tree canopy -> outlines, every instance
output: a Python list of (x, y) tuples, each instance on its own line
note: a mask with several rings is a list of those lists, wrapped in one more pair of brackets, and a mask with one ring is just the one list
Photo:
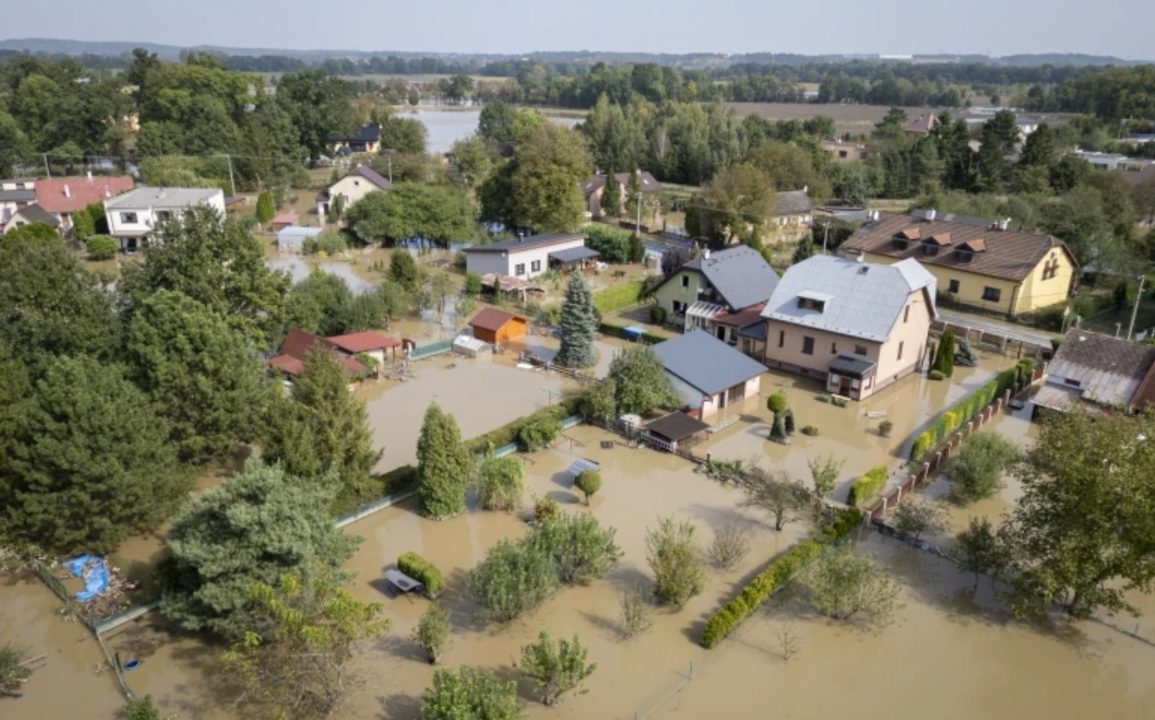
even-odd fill
[(461, 440), (460, 431), (452, 415), (445, 413), (434, 402), (426, 411), (417, 445), (418, 471), (418, 490), (422, 512), (431, 517), (443, 517), (456, 514), (465, 509), (466, 491), (473, 460)]
[(356, 234), (365, 242), (378, 242), (390, 246), (413, 239), (418, 239), (445, 248), (452, 242), (464, 242), (473, 238), (476, 233), (473, 205), (461, 190), (453, 187), (406, 182), (399, 182), (387, 191), (372, 192), (349, 207), (346, 213), (347, 222)]
[(555, 360), (558, 364), (569, 367), (582, 368), (594, 365), (596, 361), (594, 342), (599, 322), (599, 313), (594, 306), (592, 294), (588, 285), (580, 274), (574, 273), (568, 283), (560, 317), (561, 343)]

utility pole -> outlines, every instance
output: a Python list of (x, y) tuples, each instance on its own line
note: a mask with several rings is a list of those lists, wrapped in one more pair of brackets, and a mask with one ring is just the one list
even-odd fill
[(234, 197), (236, 194), (236, 190), (234, 174), (232, 161), (231, 154), (225, 154), (228, 164), (229, 173), (230, 179), (231, 193)]
[(47, 179), (51, 180), (51, 173), (48, 158), (47, 152), (42, 154)]
[(1138, 286), (1129, 325), (1127, 337), (1129, 341), (1133, 339), (1134, 330), (1139, 306), (1142, 296), (1145, 279), (1145, 275), (1140, 275)]

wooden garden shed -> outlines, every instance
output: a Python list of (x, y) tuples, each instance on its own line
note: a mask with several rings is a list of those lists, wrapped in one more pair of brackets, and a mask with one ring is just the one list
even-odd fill
[(524, 338), (527, 332), (527, 321), (525, 317), (514, 315), (492, 308), (486, 308), (479, 312), (470, 322), (471, 329), (474, 337), (485, 342), (495, 344), (504, 344)]

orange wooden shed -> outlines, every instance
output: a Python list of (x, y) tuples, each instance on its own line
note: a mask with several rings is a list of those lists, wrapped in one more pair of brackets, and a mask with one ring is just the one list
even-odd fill
[(496, 344), (504, 344), (524, 338), (527, 332), (527, 321), (525, 317), (510, 314), (496, 309), (486, 308), (481, 311), (471, 320), (470, 324), (474, 337), (485, 342)]

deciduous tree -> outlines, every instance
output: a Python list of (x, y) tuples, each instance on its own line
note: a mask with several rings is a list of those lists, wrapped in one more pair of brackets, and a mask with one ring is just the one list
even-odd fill
[(846, 548), (825, 552), (805, 574), (802, 581), (808, 600), (819, 612), (834, 619), (846, 622), (857, 622), (869, 627), (878, 627), (889, 623), (898, 607), (898, 599), (901, 589), (885, 568), (868, 556), (857, 554)]
[(476, 718), (486, 720), (522, 720), (527, 716), (518, 701), (517, 681), (502, 681), (492, 673), (465, 667), (453, 669), (442, 669), (434, 673), (432, 684), (423, 692), (420, 718), (424, 720), (460, 720)]
[(511, 455), (499, 458), (489, 458), (479, 464), (475, 481), (481, 505), (486, 510), (512, 511), (519, 507), (524, 490), (525, 469), (521, 461)]
[(507, 622), (538, 606), (556, 589), (558, 582), (557, 573), (553, 559), (524, 545), (514, 543), (508, 540), (501, 540), (490, 552), (485, 559), (470, 572), (467, 584), (467, 595), (480, 606), (487, 617), (498, 622)]
[(954, 556), (962, 570), (973, 573), (974, 577), (973, 592), (977, 592), (980, 576), (984, 574), (996, 573), (1004, 567), (1007, 559), (1002, 545), (989, 520), (985, 517), (970, 519), (967, 529), (957, 535), (954, 545)]
[(671, 388), (662, 363), (651, 348), (644, 346), (634, 346), (618, 351), (611, 362), (609, 376), (613, 380), (616, 397), (616, 410), (618, 414), (635, 413), (643, 416), (658, 408), (674, 408), (680, 406), (681, 402)]
[(1000, 486), (1003, 473), (1020, 458), (1021, 453), (1013, 442), (992, 431), (973, 434), (965, 440), (959, 452), (950, 461), (948, 468), (953, 485), (952, 496), (962, 501), (967, 502), (991, 496)]
[(586, 470), (579, 474), (573, 483), (585, 496), (587, 507), (590, 503), (591, 497), (599, 491), (602, 485), (602, 478), (600, 472), (593, 470)]
[(768, 471), (758, 466), (752, 466), (739, 476), (738, 482), (745, 494), (740, 506), (755, 508), (767, 513), (774, 519), (774, 529), (780, 532), (786, 523), (798, 519), (799, 512), (810, 505), (813, 497), (800, 484), (790, 479), (784, 470), (777, 469)]
[(558, 580), (564, 584), (587, 583), (592, 580), (606, 577), (612, 567), (622, 555), (615, 543), (615, 529), (601, 527), (593, 516), (588, 514), (567, 514), (553, 520), (541, 523), (526, 539), (525, 546), (528, 550), (546, 557), (553, 563)]
[(345, 214), (349, 226), (364, 242), (380, 242), (388, 247), (414, 239), (445, 248), (452, 242), (467, 242), (476, 235), (474, 208), (465, 193), (457, 188), (408, 182), (397, 182), (390, 190), (370, 193), (349, 207)]
[(551, 707), (565, 694), (575, 689), (596, 670), (596, 663), (587, 663), (587, 651), (576, 635), (570, 640), (561, 637), (556, 641), (544, 630), (539, 633), (537, 641), (523, 647), (521, 658), (517, 665), (522, 674), (537, 685), (543, 704)]
[(692, 597), (702, 592), (704, 586), (705, 572), (694, 537), (696, 528), (689, 522), (677, 522), (671, 517), (662, 517), (655, 528), (648, 529), (646, 535), (647, 561), (655, 577), (653, 593), (658, 602), (679, 609)]

